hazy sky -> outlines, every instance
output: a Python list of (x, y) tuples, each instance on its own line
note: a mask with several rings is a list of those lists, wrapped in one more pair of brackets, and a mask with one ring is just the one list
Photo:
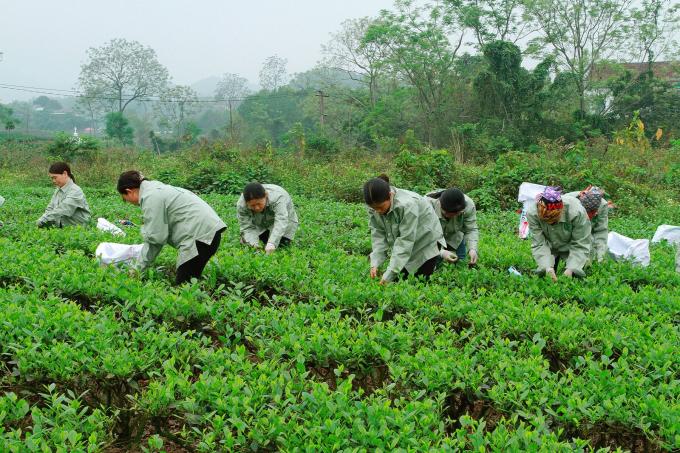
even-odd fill
[[(257, 84), (259, 71), (264, 60), (274, 54), (288, 59), (288, 74), (311, 69), (321, 57), (320, 48), (345, 19), (376, 15), (382, 9), (391, 9), (394, 0), (161, 0), (64, 0), (0, 0), (0, 51), (5, 53), (0, 65), (0, 83), (61, 89), (74, 88), (88, 48), (101, 46), (113, 38), (136, 40), (156, 50), (159, 61), (167, 67), (175, 84), (191, 84), (205, 78), (231, 72), (244, 76), (253, 84)], [(0, 101), (23, 100), (39, 96), (0, 88)]]

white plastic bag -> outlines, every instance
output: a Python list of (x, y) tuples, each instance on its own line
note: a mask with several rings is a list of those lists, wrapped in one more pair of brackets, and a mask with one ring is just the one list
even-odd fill
[(523, 203), (523, 208), (519, 218), (518, 235), (521, 239), (527, 239), (530, 233), (528, 221), (526, 214), (530, 203), (534, 202), (538, 194), (542, 193), (547, 186), (527, 182), (523, 182), (519, 187), (518, 202)]
[(672, 244), (680, 245), (680, 226), (666, 225), (660, 225), (657, 229), (652, 240), (652, 243), (657, 243), (665, 240)]
[(518, 202), (523, 203), (527, 201), (535, 201), (537, 195), (541, 193), (545, 190), (546, 186), (527, 182), (523, 182), (519, 187)]
[(134, 265), (141, 257), (141, 255), (143, 244), (132, 244), (134, 245), (114, 243), (104, 242), (99, 244), (95, 252), (96, 256), (102, 265), (117, 264), (130, 264)]
[(639, 239), (635, 240), (619, 234), (615, 232), (609, 232), (607, 245), (610, 256), (616, 261), (629, 260), (644, 267), (650, 265), (649, 239)]
[(5, 199), (1, 196), (0, 197), (0, 207), (5, 203)]
[(119, 236), (123, 237), (127, 234), (118, 227), (104, 218), (98, 218), (97, 227), (99, 230), (113, 234), (115, 236)]

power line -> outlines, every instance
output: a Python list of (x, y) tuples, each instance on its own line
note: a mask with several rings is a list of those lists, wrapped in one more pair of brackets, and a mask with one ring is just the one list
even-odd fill
[[(283, 93), (267, 95), (265, 94), (256, 94), (240, 98), (218, 99), (175, 100), (169, 99), (161, 99), (158, 97), (148, 97), (132, 98), (132, 95), (123, 95), (122, 101), (148, 102), (169, 103), (209, 103), (213, 104), (218, 103), (241, 102), (254, 99), (271, 99), (286, 98), (311, 95), (311, 92), (299, 91), (292, 93)], [(28, 86), (0, 83), (0, 89), (4, 89), (46, 95), (88, 99), (110, 101), (119, 101), (119, 98), (107, 97), (95, 95), (88, 95), (76, 90), (69, 90)]]

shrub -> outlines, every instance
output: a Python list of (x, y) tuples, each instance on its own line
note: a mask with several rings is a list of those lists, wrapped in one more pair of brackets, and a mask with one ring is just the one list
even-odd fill
[(92, 158), (96, 150), (100, 149), (100, 143), (96, 138), (89, 136), (75, 136), (67, 134), (63, 132), (58, 132), (55, 136), (54, 140), (47, 148), (47, 152), (51, 157), (71, 161), (78, 158)]

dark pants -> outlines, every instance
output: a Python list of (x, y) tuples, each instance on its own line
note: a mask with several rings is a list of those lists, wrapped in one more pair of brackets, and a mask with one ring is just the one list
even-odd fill
[[(291, 243), (291, 239), (284, 237), (282, 237), (279, 242), (279, 247), (283, 248), (289, 246)], [(260, 241), (261, 241), (265, 244), (267, 244), (269, 237), (270, 233), (268, 229), (261, 234), (259, 236)]]
[(180, 285), (191, 280), (193, 278), (200, 278), (201, 275), (210, 258), (217, 252), (221, 241), (221, 235), (224, 230), (224, 228), (216, 233), (210, 245), (205, 244), (202, 242), (196, 240), (196, 246), (198, 251), (198, 255), (180, 266), (177, 270), (175, 282), (176, 285)]
[[(429, 280), (431, 276), (437, 268), (443, 259), (438, 255), (424, 262), (413, 275), (416, 277), (422, 276), (425, 280)], [(401, 278), (407, 278), (410, 274), (406, 269), (402, 269), (400, 274)]]
[[(461, 261), (461, 262), (465, 260), (467, 256), (467, 251), (465, 243), (465, 241), (463, 240), (455, 251), (455, 252), (457, 256), (459, 261)], [(454, 251), (452, 247), (447, 244), (446, 250), (450, 251)]]

